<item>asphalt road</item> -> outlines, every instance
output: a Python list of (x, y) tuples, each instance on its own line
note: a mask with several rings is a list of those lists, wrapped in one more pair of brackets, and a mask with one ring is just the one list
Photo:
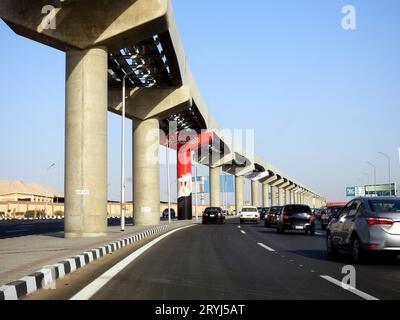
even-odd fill
[[(141, 255), (113, 278), (90, 298), (93, 299), (135, 299), (210, 300), (305, 299), (356, 299), (360, 300), (373, 298), (384, 299), (400, 299), (400, 265), (399, 260), (371, 261), (368, 265), (356, 265), (356, 292), (343, 289), (340, 283), (332, 283), (332, 279), (340, 281), (345, 275), (341, 273), (343, 267), (352, 263), (349, 255), (344, 255), (336, 261), (331, 261), (326, 258), (324, 232), (320, 230), (315, 237), (296, 233), (276, 234), (275, 229), (265, 229), (262, 224), (239, 226), (238, 221), (232, 220), (223, 225), (200, 225), (179, 231), (162, 240)], [(33, 295), (33, 299), (53, 298), (60, 299), (69, 299), (111, 267), (134, 251), (128, 248), (125, 253), (90, 267), (89, 271), (84, 268), (71, 278), (66, 277), (56, 291)], [(68, 290), (64, 289), (67, 282)]]
[[(64, 227), (64, 220), (54, 220), (50, 219), (48, 220), (4, 220), (0, 221), (0, 239), (19, 237), (31, 235), (35, 235), (49, 233), (58, 232), (63, 231)], [(108, 226), (120, 225), (120, 219), (108, 219)], [(132, 224), (132, 218), (125, 219), (127, 224)]]

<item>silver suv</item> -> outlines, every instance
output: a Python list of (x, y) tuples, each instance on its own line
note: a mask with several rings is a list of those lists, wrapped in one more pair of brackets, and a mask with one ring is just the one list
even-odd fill
[(400, 255), (400, 199), (393, 197), (376, 197), (372, 198), (362, 197), (353, 200), (334, 216), (328, 226), (326, 239), (328, 256), (333, 257), (337, 255), (341, 249), (351, 251), (354, 262), (359, 262), (364, 259), (367, 253), (387, 253), (391, 255)]

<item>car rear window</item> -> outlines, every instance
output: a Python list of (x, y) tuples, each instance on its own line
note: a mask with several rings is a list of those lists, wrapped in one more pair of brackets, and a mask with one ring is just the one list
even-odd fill
[(339, 212), (343, 207), (344, 206), (334, 206), (336, 207), (332, 207), (328, 208), (328, 212), (331, 214), (334, 214)]
[(220, 209), (218, 208), (206, 208), (205, 211), (207, 213), (219, 213), (220, 211)]
[(296, 205), (291, 205), (293, 206), (289, 206), (285, 207), (285, 213), (291, 214), (292, 213), (311, 213), (311, 211), (310, 207), (306, 206)]
[(368, 201), (372, 211), (377, 213), (381, 212), (388, 213), (400, 213), (400, 200), (398, 199), (390, 199), (386, 200), (370, 200)]
[(242, 211), (245, 212), (258, 212), (256, 208), (243, 208)]

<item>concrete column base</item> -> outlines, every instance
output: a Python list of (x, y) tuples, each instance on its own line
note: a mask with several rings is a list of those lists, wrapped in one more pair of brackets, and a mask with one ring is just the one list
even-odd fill
[(65, 238), (95, 237), (105, 235), (107, 231), (107, 102), (108, 93), (107, 74), (108, 57), (107, 48), (99, 47), (86, 50), (68, 49), (66, 56), (66, 108), (65, 131)]
[(265, 207), (269, 207), (271, 206), (270, 199), (270, 186), (267, 184), (263, 184), (263, 206)]
[(278, 205), (277, 192), (277, 188), (273, 186), (271, 188), (271, 204), (272, 206), (276, 206)]
[(242, 176), (235, 176), (235, 208), (237, 215), (242, 210), (244, 203), (244, 177)]
[(259, 199), (259, 182), (257, 181), (251, 181), (251, 191), (252, 205), (256, 207), (258, 207), (260, 206)]
[(151, 226), (160, 224), (160, 180), (159, 157), (159, 119), (149, 119), (143, 121), (135, 120), (133, 124), (133, 178), (134, 218), (134, 224), (138, 226)]
[(218, 167), (214, 168), (210, 167), (209, 172), (210, 180), (209, 178), (210, 188), (210, 206), (213, 207), (220, 207), (220, 171), (221, 171), (220, 167)]

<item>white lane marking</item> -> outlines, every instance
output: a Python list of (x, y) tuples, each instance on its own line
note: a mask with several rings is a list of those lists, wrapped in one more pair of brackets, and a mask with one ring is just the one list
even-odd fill
[(246, 232), (242, 230), (241, 231), (242, 234), (246, 234)]
[(319, 232), (315, 232), (316, 235), (323, 236), (324, 234)]
[(345, 290), (350, 292), (366, 300), (379, 300), (379, 299), (366, 293), (359, 290), (351, 286), (343, 284), (342, 282), (335, 279), (329, 276), (323, 275), (320, 276), (320, 277), (340, 287)]
[(72, 297), (70, 300), (88, 300), (92, 297), (120, 272), (137, 259), (141, 255), (155, 245), (160, 241), (172, 234), (176, 232), (194, 226), (190, 225), (177, 229), (173, 230), (155, 239), (141, 248), (137, 250), (121, 261), (105, 272), (98, 278), (92, 282)]
[(271, 252), (275, 252), (276, 251), (272, 248), (262, 243), (258, 243), (258, 245)]
[(239, 229), (241, 229), (241, 226), (238, 226)]

